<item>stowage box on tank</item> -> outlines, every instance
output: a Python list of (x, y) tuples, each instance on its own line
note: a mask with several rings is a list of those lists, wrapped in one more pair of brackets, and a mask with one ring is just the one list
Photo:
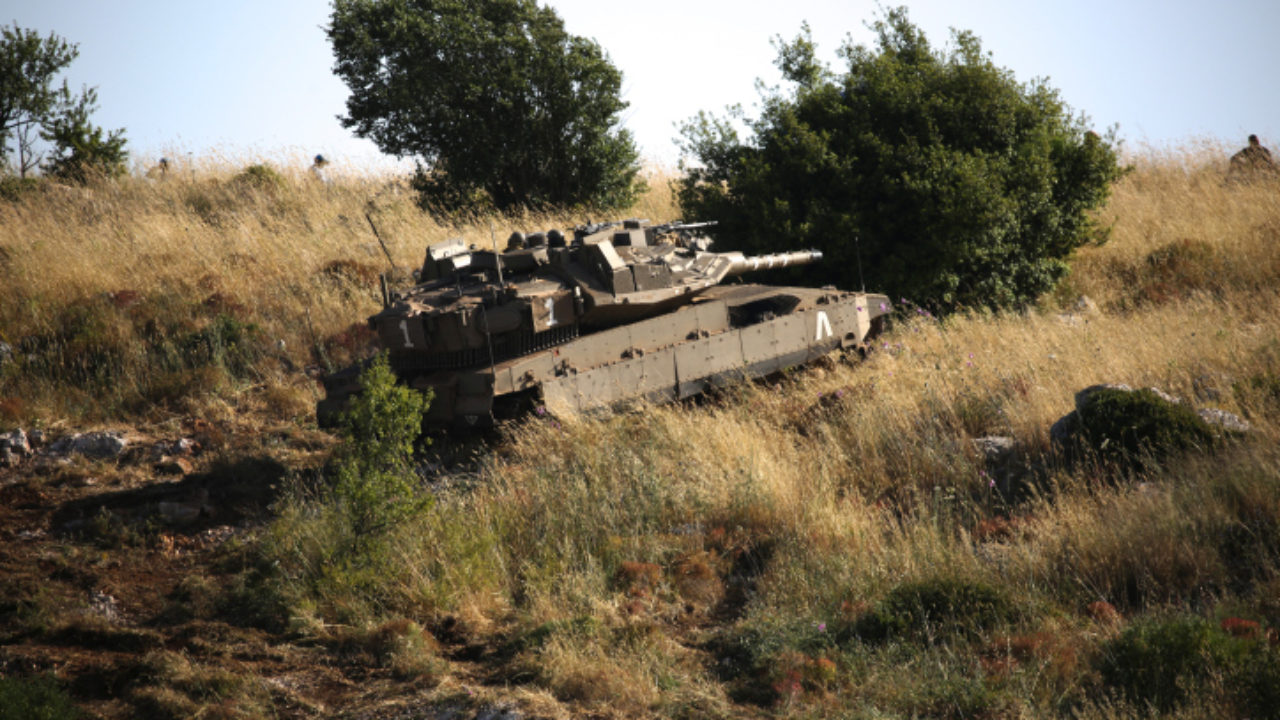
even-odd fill
[[(878, 319), (890, 310), (886, 295), (797, 287), (722, 282), (748, 272), (818, 262), (820, 251), (797, 251), (758, 256), (709, 252), (710, 240), (696, 231), (705, 224), (650, 225), (644, 220), (577, 227), (569, 237), (558, 231), (511, 236), (504, 251), (474, 249), (455, 239), (429, 246), (416, 286), (387, 298), (384, 309), (368, 320), (389, 353), (391, 368), (409, 386), (435, 392), (428, 416), (430, 425), (477, 427), (541, 403), (554, 412), (586, 410), (636, 398), (666, 402), (812, 361), (838, 348), (857, 348), (880, 327)], [(321, 424), (331, 423), (351, 393), (358, 392), (359, 365), (327, 376), (326, 397), (317, 408)]]

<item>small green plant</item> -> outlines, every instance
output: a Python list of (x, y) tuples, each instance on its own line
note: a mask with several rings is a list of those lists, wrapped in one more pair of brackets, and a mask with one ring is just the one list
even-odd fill
[(32, 678), (0, 677), (0, 720), (68, 720), (80, 717), (80, 713), (72, 703), (69, 696), (54, 677), (47, 675), (42, 675)]
[(361, 393), (352, 396), (338, 423), (343, 442), (335, 451), (325, 473), (329, 481), (317, 487), (300, 486), (276, 507), (277, 517), (258, 547), (259, 558), (228, 599), (229, 607), (249, 610), (258, 625), (280, 627), (293, 609), (308, 606), (341, 618), (345, 622), (366, 621), (378, 612), (372, 608), (385, 600), (395, 572), (390, 553), (391, 540), (403, 524), (429, 510), (433, 498), (420, 490), (413, 466), (413, 451), (430, 397), (397, 383), (384, 354), (374, 358), (361, 375)]
[(353, 546), (360, 551), (367, 550), (391, 529), (428, 506), (431, 498), (419, 492), (412, 465), (414, 445), (421, 432), (423, 418), (431, 397), (398, 384), (384, 352), (373, 359), (361, 375), (361, 392), (353, 397), (339, 419), (339, 431), (344, 441), (335, 453), (333, 499), (349, 523)]

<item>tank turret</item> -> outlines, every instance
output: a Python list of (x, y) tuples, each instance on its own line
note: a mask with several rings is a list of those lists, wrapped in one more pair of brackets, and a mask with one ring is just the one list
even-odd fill
[[(657, 399), (682, 397), (722, 380), (731, 369), (750, 376), (770, 372), (781, 358), (794, 365), (838, 347), (861, 343), (888, 306), (888, 298), (859, 293), (723, 283), (727, 279), (758, 271), (818, 262), (822, 253), (802, 250), (757, 256), (710, 252), (711, 240), (696, 232), (709, 223), (651, 225), (642, 219), (577, 227), (572, 232), (512, 233), (503, 250), (476, 248), (456, 238), (428, 246), (416, 287), (386, 296), (383, 310), (369, 319), (399, 376), (412, 386), (435, 392), (428, 420), (441, 424), (482, 425), (523, 405), (541, 403), (581, 410), (638, 395)], [(317, 409), (322, 422), (329, 420), (356, 386), (357, 367), (327, 377), (327, 396)], [(741, 331), (781, 316), (807, 317), (812, 314), (813, 333), (794, 331), (794, 337), (761, 337)], [(716, 356), (695, 363), (689, 349), (716, 338), (706, 349)], [(810, 313), (806, 306), (825, 307)]]

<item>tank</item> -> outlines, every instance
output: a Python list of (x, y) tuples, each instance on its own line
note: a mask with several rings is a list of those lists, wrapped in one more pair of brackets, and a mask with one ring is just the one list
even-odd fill
[[(816, 360), (837, 349), (859, 349), (879, 329), (890, 306), (887, 296), (832, 288), (778, 287), (743, 282), (738, 278), (756, 271), (820, 262), (822, 253), (810, 250), (751, 256), (736, 252), (716, 253), (701, 229), (713, 223), (653, 225), (636, 219), (531, 234), (513, 233), (502, 250), (476, 248), (457, 238), (429, 246), (415, 286), (392, 294), (383, 289), (384, 308), (367, 321), (389, 354), (391, 368), (406, 385), (435, 394), (427, 418), (428, 426), (475, 428), (536, 408), (558, 413), (586, 411), (642, 398), (654, 402), (672, 401)], [(359, 392), (359, 365), (326, 376), (317, 414), (322, 425), (331, 425), (350, 395)]]

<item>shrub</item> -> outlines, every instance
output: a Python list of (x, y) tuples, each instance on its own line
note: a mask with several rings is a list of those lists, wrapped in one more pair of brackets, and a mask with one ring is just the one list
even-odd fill
[[(278, 626), (289, 610), (306, 606), (347, 621), (368, 619), (393, 591), (395, 571), (389, 550), (391, 539), (406, 521), (419, 516), (431, 506), (431, 497), (421, 491), (413, 466), (414, 442), (419, 436), (429, 397), (397, 383), (384, 354), (375, 357), (360, 376), (361, 392), (352, 396), (339, 421), (343, 441), (333, 454), (326, 473), (331, 482), (317, 487), (301, 484), (274, 509), (279, 514), (257, 548), (259, 563), (241, 578), (240, 587), (229, 600), (232, 606), (243, 605), (257, 618), (256, 623)], [(270, 600), (259, 607), (259, 596)]]
[(404, 619), (397, 619), (366, 628), (341, 631), (332, 639), (336, 649), (347, 655), (357, 656), (375, 666), (388, 668), (396, 679), (403, 680), (422, 679), (429, 682), (438, 678), (445, 668), (445, 663), (438, 655), (438, 645), (435, 639), (417, 623)]
[(80, 713), (73, 705), (70, 698), (54, 677), (47, 675), (43, 675), (32, 678), (0, 677), (0, 720), (67, 720), (80, 717)]
[(1214, 681), (1220, 681), (1225, 701), (1235, 705), (1238, 712), (1249, 717), (1280, 718), (1280, 657), (1264, 643), (1251, 639), (1234, 637), (1203, 618), (1183, 617), (1137, 622), (1104, 645), (1099, 656), (1098, 668), (1105, 683), (1118, 691), (1125, 699), (1163, 711), (1168, 711), (1209, 690)]
[(219, 313), (204, 327), (179, 338), (177, 344), (182, 355), (184, 366), (194, 368), (210, 365), (219, 366), (235, 377), (246, 377), (262, 353), (261, 331), (256, 324), (242, 321), (226, 313)]
[(1011, 72), (995, 65), (972, 33), (955, 32), (951, 51), (936, 53), (900, 7), (872, 25), (879, 39), (875, 51), (847, 43), (839, 52), (848, 65), (844, 74), (835, 74), (817, 60), (807, 26), (792, 43), (780, 43), (777, 64), (795, 90), (765, 95), (761, 117), (745, 120), (754, 137), (740, 142), (733, 122), (703, 114), (683, 127), (685, 153), (699, 161), (678, 184), (679, 199), (685, 217), (720, 220), (714, 236), (755, 252), (776, 249), (780, 240), (824, 251), (829, 262), (804, 272), (807, 280), (856, 287), (859, 260), (878, 289), (940, 307), (969, 306), (1000, 308), (1025, 305), (1065, 275), (1069, 253), (1100, 234), (1089, 212), (1102, 204), (1119, 173), (1112, 139), (1098, 136), (1044, 82), (1018, 83)]
[(430, 401), (430, 396), (398, 384), (384, 352), (375, 358), (360, 375), (361, 392), (351, 397), (348, 406), (339, 417), (339, 431), (344, 441), (335, 454), (333, 500), (348, 519), (355, 548), (367, 548), (390, 529), (425, 508), (430, 498), (419, 493), (412, 465), (414, 444), (421, 433), (423, 419)]
[(1188, 406), (1166, 400), (1150, 389), (1130, 390), (1106, 388), (1095, 391), (1079, 409), (1079, 434), (1105, 459), (1138, 464), (1145, 457), (1161, 458), (1174, 451), (1209, 448), (1217, 441), (1218, 433)]
[(1222, 271), (1222, 265), (1212, 245), (1202, 240), (1184, 239), (1158, 247), (1148, 254), (1143, 268), (1128, 285), (1136, 302), (1150, 302), (1158, 304), (1184, 297), (1198, 289), (1215, 287)]
[(1007, 597), (994, 587), (979, 582), (948, 578), (935, 578), (897, 585), (875, 608), (856, 622), (850, 630), (861, 639), (880, 640), (899, 637), (930, 642), (960, 638), (971, 638), (996, 625), (1011, 619), (1014, 609)]

